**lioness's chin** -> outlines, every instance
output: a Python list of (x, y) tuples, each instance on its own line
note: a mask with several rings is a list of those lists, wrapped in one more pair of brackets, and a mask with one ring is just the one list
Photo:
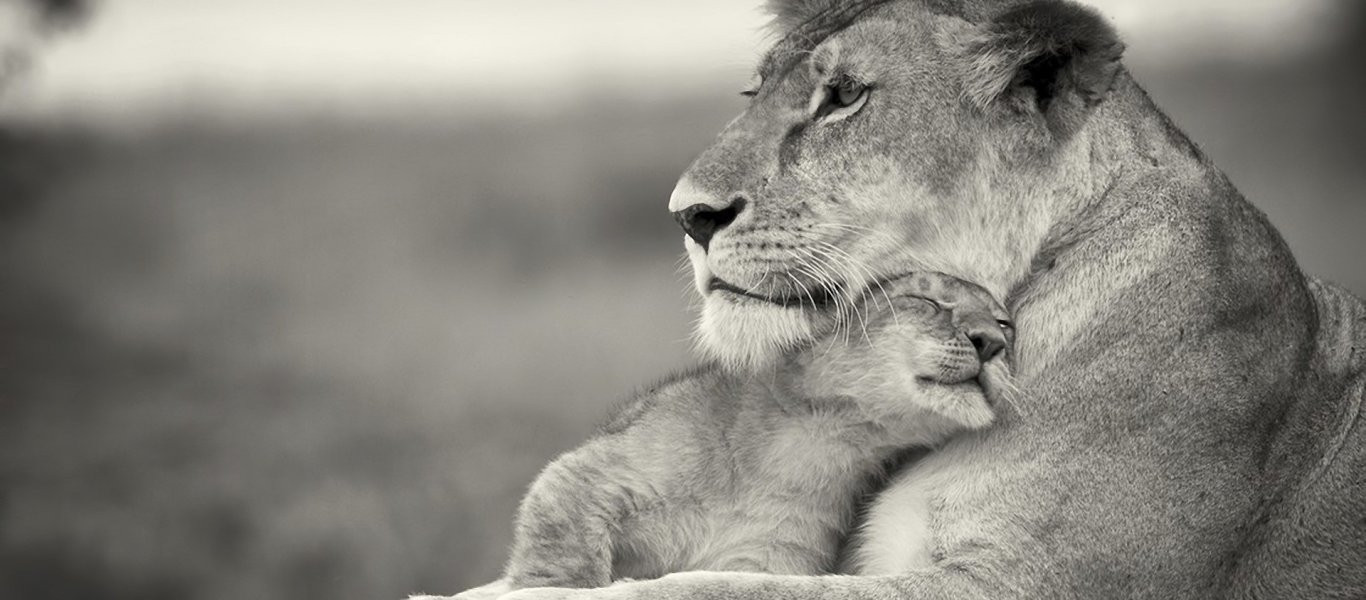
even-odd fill
[(786, 307), (748, 299), (736, 299), (717, 292), (706, 297), (697, 332), (699, 347), (704, 354), (725, 368), (733, 370), (751, 370), (773, 364), (787, 352), (815, 339), (816, 328), (806, 310), (796, 307)]

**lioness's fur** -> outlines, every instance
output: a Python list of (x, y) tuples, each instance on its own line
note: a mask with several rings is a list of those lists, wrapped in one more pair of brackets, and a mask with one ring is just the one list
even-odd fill
[[(702, 335), (710, 352), (734, 366), (764, 364), (811, 336), (816, 306), (784, 306), (726, 292), (715, 281), (783, 298), (815, 286), (854, 298), (886, 274), (926, 266), (981, 283), (1010, 306), (1018, 324), (1018, 411), (1004, 407), (992, 429), (956, 440), (904, 471), (875, 509), (863, 536), (860, 566), (849, 576), (811, 577), (724, 573), (687, 573), (584, 591), (547, 588), (516, 591), (514, 598), (741, 599), (892, 598), (1366, 598), (1366, 426), (1360, 416), (1366, 376), (1366, 307), (1347, 293), (1303, 276), (1275, 229), (1167, 119), (1117, 60), (1122, 47), (1101, 17), (1072, 3), (999, 0), (774, 0), (785, 36), (766, 59), (753, 103), (686, 172), (670, 205), (675, 212), (702, 204), (722, 217), (707, 247), (689, 250), (706, 300)], [(831, 85), (853, 79), (871, 87), (856, 111), (830, 109)]]
[(511, 555), (503, 580), (458, 595), (455, 600), (486, 600), (520, 587), (602, 587), (621, 577), (651, 578), (674, 572), (701, 569), (813, 575), (833, 572), (858, 502), (897, 454), (909, 448), (935, 446), (957, 433), (989, 426), (1008, 379), (1009, 330), (1004, 309), (981, 288), (937, 274), (917, 273), (890, 281), (858, 310), (855, 327), (825, 328), (825, 338), (788, 358), (773, 371), (739, 374), (713, 369), (662, 384), (632, 400), (593, 440), (556, 460), (542, 472), (522, 503)]

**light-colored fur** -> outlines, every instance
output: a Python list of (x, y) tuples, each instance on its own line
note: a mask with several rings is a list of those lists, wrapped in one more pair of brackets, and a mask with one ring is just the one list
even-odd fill
[[(858, 559), (848, 575), (822, 577), (696, 572), (590, 590), (543, 588), (516, 591), (506, 599), (744, 600), (1030, 598), (1366, 598), (1366, 421), (1361, 418), (1366, 359), (1366, 306), (1347, 292), (1305, 277), (1270, 224), (1160, 111), (1116, 59), (1122, 47), (1100, 17), (1069, 3), (974, 0), (894, 0), (890, 2), (780, 0), (778, 26), (785, 28), (751, 105), (685, 173), (672, 208), (700, 203), (722, 208), (743, 195), (746, 208), (691, 259), (707, 294), (700, 336), (709, 352), (733, 368), (771, 363), (812, 335), (822, 311), (815, 306), (774, 304), (707, 289), (711, 276), (776, 297), (817, 285), (856, 298), (886, 274), (927, 267), (980, 283), (1009, 306), (1017, 321), (1017, 404), (1001, 407), (991, 429), (952, 440), (899, 474), (861, 529)], [(858, 113), (830, 124), (810, 113), (810, 99), (842, 72), (871, 84), (871, 95)]]
[[(736, 374), (713, 367), (662, 385), (633, 399), (597, 438), (556, 460), (541, 473), (522, 504), (509, 564), (502, 580), (455, 597), (460, 600), (483, 600), (520, 588), (542, 586), (599, 587), (621, 578), (651, 578), (674, 572), (702, 569), (814, 575), (833, 572), (860, 499), (900, 451), (940, 444), (955, 434), (985, 428), (994, 418), (993, 406), (1009, 388), (1006, 313), (983, 289), (938, 274), (915, 273), (884, 283), (883, 291), (844, 317), (826, 322), (821, 339), (766, 372)], [(972, 339), (996, 339), (1001, 350), (983, 361)]]

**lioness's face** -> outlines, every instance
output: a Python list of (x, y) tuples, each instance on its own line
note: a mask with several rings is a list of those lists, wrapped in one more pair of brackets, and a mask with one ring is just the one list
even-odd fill
[(959, 50), (975, 28), (966, 21), (929, 13), (916, 2), (897, 2), (872, 8), (850, 21), (812, 22), (791, 32), (763, 60), (749, 107), (725, 128), (680, 179), (669, 206), (686, 231), (685, 243), (704, 305), (699, 334), (704, 350), (732, 365), (760, 363), (810, 339), (820, 323), (857, 320), (848, 310), (860, 296), (879, 293), (879, 284), (909, 270), (932, 269), (979, 281), (1028, 259), (1011, 238), (1014, 225), (1033, 218), (1026, 203), (1006, 201), (990, 193), (995, 153), (1002, 137), (988, 115), (963, 101), (964, 75), (970, 64)]

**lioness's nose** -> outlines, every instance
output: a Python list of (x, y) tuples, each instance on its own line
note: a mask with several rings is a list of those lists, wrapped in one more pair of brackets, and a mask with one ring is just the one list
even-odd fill
[(737, 198), (728, 206), (718, 209), (706, 204), (695, 204), (684, 209), (673, 213), (675, 219), (689, 237), (707, 250), (714, 235), (719, 232), (735, 220), (745, 206), (744, 198)]
[(704, 190), (693, 184), (689, 176), (685, 175), (679, 181), (670, 198), (669, 206), (673, 216), (688, 236), (705, 250), (714, 236), (734, 221), (745, 208), (746, 201), (742, 195), (734, 194), (729, 201), (721, 201), (718, 195)]

